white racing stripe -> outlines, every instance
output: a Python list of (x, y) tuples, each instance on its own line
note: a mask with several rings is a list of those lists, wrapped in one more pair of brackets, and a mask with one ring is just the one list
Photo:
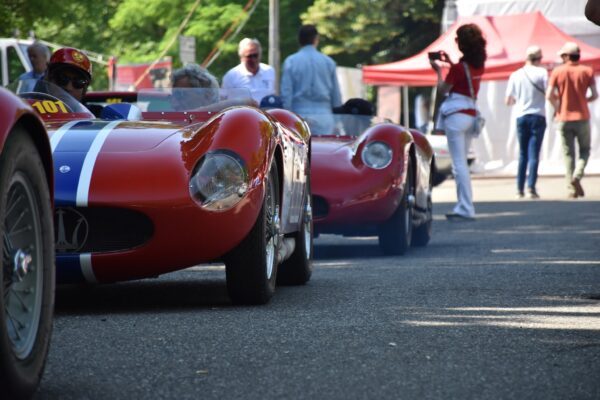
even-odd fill
[(77, 120), (75, 121), (71, 121), (66, 124), (62, 126), (51, 136), (50, 140), (51, 148), (51, 152), (53, 153), (60, 142), (62, 138), (69, 129), (79, 122), (81, 121)]
[(80, 259), (80, 265), (82, 273), (86, 281), (90, 283), (97, 283), (97, 280), (93, 271), (91, 259), (91, 253), (83, 253), (79, 255)]
[(122, 121), (113, 121), (100, 130), (94, 139), (84, 161), (81, 172), (77, 189), (76, 200), (76, 206), (85, 207), (88, 205), (89, 189), (91, 181), (91, 178), (96, 160), (101, 149), (111, 131)]

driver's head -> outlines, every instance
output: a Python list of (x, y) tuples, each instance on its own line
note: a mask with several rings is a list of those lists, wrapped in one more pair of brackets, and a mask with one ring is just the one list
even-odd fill
[(47, 80), (61, 87), (77, 100), (81, 101), (92, 79), (92, 66), (88, 57), (82, 52), (73, 48), (63, 48), (54, 52), (51, 57), (48, 65), (47, 76)]

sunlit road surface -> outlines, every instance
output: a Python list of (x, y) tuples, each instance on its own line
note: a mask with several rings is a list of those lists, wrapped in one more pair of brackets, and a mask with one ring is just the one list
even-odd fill
[(317, 238), (314, 278), (304, 287), (280, 287), (270, 304), (260, 307), (232, 307), (226, 295), (223, 265), (200, 266), (152, 280), (91, 288), (64, 288), (58, 291), (54, 334), (49, 359), (37, 399), (553, 399), (600, 399), (600, 177), (590, 177), (583, 180), (586, 197), (567, 201), (562, 178), (541, 178), (538, 187), (541, 200), (515, 200), (514, 179), (475, 179), (474, 188), (478, 221), (465, 223), (447, 222), (442, 214), (450, 211), (454, 200), (454, 182), (450, 180), (434, 190), (435, 213), (433, 238), (428, 247), (412, 249), (403, 257), (383, 257), (374, 238), (344, 238), (328, 235)]

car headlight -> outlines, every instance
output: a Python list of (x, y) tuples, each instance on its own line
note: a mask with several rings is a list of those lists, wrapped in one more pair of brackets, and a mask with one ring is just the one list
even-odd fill
[(203, 156), (194, 169), (190, 180), (189, 189), (191, 197), (203, 207), (215, 211), (227, 209), (237, 204), (248, 190), (248, 174), (243, 161), (233, 152), (226, 151), (210, 152)]
[(387, 167), (391, 163), (392, 159), (393, 152), (390, 146), (383, 142), (379, 141), (369, 142), (363, 149), (362, 154), (362, 159), (365, 164), (370, 167), (376, 169), (382, 169)]

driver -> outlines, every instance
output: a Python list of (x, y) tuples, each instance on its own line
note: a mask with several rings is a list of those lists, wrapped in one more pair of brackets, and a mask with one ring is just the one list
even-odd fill
[(54, 52), (51, 57), (48, 66), (44, 79), (62, 88), (78, 101), (81, 101), (87, 90), (92, 78), (92, 66), (90, 60), (84, 53), (76, 48), (62, 48)]

